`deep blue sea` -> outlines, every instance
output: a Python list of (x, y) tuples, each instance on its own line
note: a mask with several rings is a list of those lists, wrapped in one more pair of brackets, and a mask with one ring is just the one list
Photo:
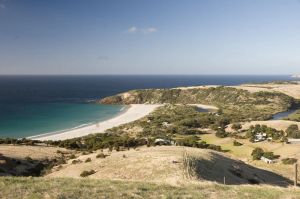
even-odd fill
[(162, 75), (142, 75), (134, 76), (108, 75), (106, 76), (0, 76), (0, 137), (13, 137), (17, 138), (58, 131), (64, 130), (97, 122), (113, 117), (119, 113), (123, 107), (110, 105), (98, 105), (91, 103), (93, 100), (112, 95), (132, 89), (155, 88), (168, 88), (182, 86), (211, 85), (237, 85), (242, 83), (271, 81), (276, 80), (289, 80), (293, 79), (289, 75), (275, 76), (235, 75), (172, 75), (168, 76)]

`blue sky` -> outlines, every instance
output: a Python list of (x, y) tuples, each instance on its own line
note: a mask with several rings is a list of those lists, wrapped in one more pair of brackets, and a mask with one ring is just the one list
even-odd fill
[(0, 74), (287, 74), (300, 73), (300, 0), (295, 0), (129, 0), (4, 0), (0, 0)]

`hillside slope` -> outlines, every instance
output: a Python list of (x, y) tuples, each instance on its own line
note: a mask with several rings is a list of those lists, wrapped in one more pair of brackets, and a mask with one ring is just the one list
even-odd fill
[[(186, 147), (170, 146), (159, 146), (155, 147), (141, 147), (134, 150), (114, 152), (110, 153), (106, 158), (98, 158), (96, 157), (100, 152), (80, 156), (76, 159), (81, 162), (73, 165), (70, 159), (68, 163), (59, 168), (54, 168), (53, 172), (45, 177), (69, 177), (80, 178), (80, 174), (84, 171), (94, 170), (96, 172), (87, 178), (106, 179), (128, 180), (150, 182), (167, 183), (173, 185), (191, 182), (207, 181), (223, 183), (224, 175), (226, 178), (226, 184), (236, 185), (239, 184), (266, 184), (287, 187), (292, 183), (290, 180), (272, 172), (248, 165), (241, 161), (235, 160), (228, 157), (221, 153), (209, 150)], [(88, 162), (85, 162), (88, 158), (92, 160)], [(109, 154), (105, 150), (104, 154)]]
[(188, 89), (179, 88), (169, 89), (155, 89), (133, 90), (113, 96), (107, 97), (98, 101), (98, 103), (107, 104), (140, 104), (144, 103), (155, 104), (169, 103), (174, 104), (204, 104), (217, 106), (222, 109), (226, 113), (237, 120), (247, 120), (251, 119), (262, 120), (270, 118), (273, 114), (287, 110), (295, 103), (295, 100), (291, 97), (282, 93), (276, 92), (269, 92), (265, 91), (257, 92), (250, 92), (245, 90), (228, 87), (220, 86), (218, 87), (199, 87)]
[(85, 199), (108, 198), (192, 198), (211, 198), (234, 199), (239, 198), (256, 199), (260, 198), (269, 199), (284, 199), (300, 198), (300, 190), (292, 188), (280, 188), (268, 186), (252, 186), (248, 185), (226, 186), (213, 183), (207, 183), (189, 184), (178, 186), (174, 186), (162, 184), (157, 184), (145, 182), (121, 181), (82, 179), (60, 178), (49, 179), (41, 178), (23, 178), (8, 177), (4, 178), (0, 178), (0, 198), (9, 199), (30, 199), (35, 198), (44, 199), (78, 198)]

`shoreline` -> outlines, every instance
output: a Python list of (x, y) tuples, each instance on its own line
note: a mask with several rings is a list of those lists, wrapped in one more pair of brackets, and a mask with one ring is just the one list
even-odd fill
[(105, 119), (102, 121), (97, 121), (86, 124), (80, 125), (76, 127), (69, 128), (67, 129), (61, 130), (45, 133), (34, 135), (26, 137), (28, 139), (32, 139), (39, 140), (39, 138), (41, 138), (56, 135), (61, 134), (75, 130), (80, 129), (91, 126), (91, 125), (95, 125), (102, 122), (112, 119), (119, 116), (120, 115), (124, 114), (129, 109), (131, 105), (124, 105), (120, 111), (117, 114), (110, 118)]
[[(55, 141), (60, 140), (72, 139), (73, 138), (85, 136), (91, 134), (99, 133), (103, 133), (107, 130), (111, 128), (135, 121), (143, 117), (144, 117), (152, 112), (157, 108), (165, 104), (131, 104), (125, 106), (117, 115), (109, 119), (88, 125), (65, 130), (36, 135), (28, 137), (26, 138), (28, 139), (44, 141), (49, 140)], [(215, 111), (219, 109), (214, 106), (210, 105), (198, 104), (188, 104), (193, 106), (210, 111)]]
[(102, 133), (111, 128), (127, 123), (137, 120), (147, 115), (159, 107), (163, 105), (161, 104), (130, 104), (132, 105), (125, 106), (124, 110), (120, 111), (115, 117), (99, 122), (89, 125), (82, 127), (65, 130), (61, 132), (53, 132), (27, 137), (29, 139), (45, 141), (46, 140), (63, 140), (68, 139), (85, 136), (89, 134), (100, 133)]

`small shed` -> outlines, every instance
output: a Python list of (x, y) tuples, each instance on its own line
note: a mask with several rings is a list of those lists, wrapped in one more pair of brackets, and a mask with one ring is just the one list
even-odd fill
[(263, 161), (269, 164), (275, 163), (274, 162), (274, 161), (264, 157), (263, 155), (261, 158), (262, 162)]
[(257, 133), (255, 136), (255, 137), (254, 141), (257, 142), (263, 141), (266, 140), (267, 136), (266, 133)]
[(169, 140), (158, 138), (159, 139), (155, 139), (154, 143), (157, 145), (171, 145), (172, 144), (170, 140)]

